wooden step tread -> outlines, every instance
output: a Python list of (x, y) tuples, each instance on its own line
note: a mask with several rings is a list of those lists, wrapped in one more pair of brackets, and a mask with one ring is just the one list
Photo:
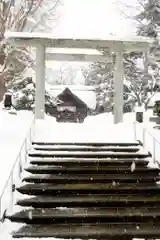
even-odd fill
[(141, 159), (134, 157), (136, 158), (111, 158), (107, 157), (101, 158), (102, 157), (94, 158), (77, 158), (71, 157), (73, 158), (65, 157), (61, 157), (47, 158), (43, 157), (39, 158), (33, 157), (34, 158), (30, 158), (30, 163), (34, 165), (36, 164), (37, 165), (72, 165), (72, 167), (75, 165), (79, 167), (81, 163), (81, 166), (91, 165), (96, 166), (104, 165), (111, 166), (122, 166), (122, 164), (127, 165), (127, 166), (132, 164), (134, 161), (136, 164), (137, 165), (147, 165), (151, 159), (150, 157), (140, 158)]
[(74, 146), (69, 145), (64, 146), (58, 145), (55, 146), (51, 145), (33, 145), (33, 149), (37, 150), (46, 151), (88, 151), (99, 152), (103, 151), (124, 152), (135, 152), (139, 151), (141, 147), (139, 146), (106, 146), (97, 147), (93, 146), (88, 147), (88, 146)]
[[(34, 166), (36, 165), (30, 165), (25, 168), (25, 171), (36, 174), (41, 174), (61, 173), (84, 173), (94, 173), (98, 172), (107, 174), (116, 173), (130, 173), (131, 171), (131, 165), (133, 164), (128, 164), (128, 167), (122, 164), (119, 166), (102, 166), (100, 165), (96, 166), (92, 165), (88, 167), (88, 166), (61, 166), (55, 165), (56, 166), (47, 165), (49, 166), (43, 165), (45, 166), (41, 165)], [(159, 173), (160, 171), (160, 169), (156, 168), (148, 168), (145, 166), (138, 166), (136, 163), (135, 166), (134, 172), (140, 174), (145, 174), (155, 172)]]
[(51, 145), (55, 146), (56, 145), (63, 146), (68, 145), (73, 146), (77, 145), (75, 146), (136, 146), (140, 145), (139, 141), (131, 142), (44, 142), (34, 141), (33, 140), (32, 145)]
[[(108, 237), (107, 240), (132, 240), (132, 238), (123, 236), (121, 237), (116, 238), (118, 237)], [(41, 240), (60, 240), (59, 238), (52, 237), (49, 237), (45, 238), (41, 238)], [(23, 239), (21, 240), (40, 240), (38, 237), (38, 239), (36, 238), (32, 239), (34, 238), (27, 237), (23, 237)], [(17, 237), (14, 237), (14, 240), (18, 240), (21, 238)], [(68, 237), (67, 239), (63, 238), (63, 240), (68, 240)]]
[(116, 208), (111, 207), (107, 208), (102, 207), (92, 208), (94, 207), (86, 208), (44, 208), (30, 209), (14, 212), (7, 212), (6, 215), (9, 218), (30, 218), (32, 215), (32, 219), (37, 218), (46, 218), (44, 219), (51, 218), (51, 219), (58, 218), (66, 218), (64, 219), (71, 218), (97, 218), (116, 217), (114, 218), (121, 217), (160, 217), (160, 207), (145, 207), (141, 206), (143, 207), (122, 207)]
[(149, 153), (145, 151), (133, 152), (111, 152), (107, 151), (99, 152), (88, 152), (76, 151), (72, 152), (66, 151), (45, 151), (35, 150), (31, 150), (28, 154), (29, 157), (33, 157), (31, 156), (38, 157), (44, 156), (47, 157), (52, 157), (50, 156), (57, 157), (78, 157), (91, 157), (96, 156), (103, 158), (108, 157), (112, 158), (119, 157), (129, 158), (131, 157), (140, 158), (149, 157), (150, 155)]
[(70, 184), (72, 183), (64, 184), (47, 184), (43, 183), (37, 184), (25, 184), (17, 188), (18, 189), (33, 189), (42, 190), (44, 191), (48, 189), (53, 190), (88, 190), (95, 189), (99, 190), (104, 189), (109, 190), (111, 189), (116, 190), (120, 189), (125, 190), (135, 190), (133, 189), (145, 190), (149, 191), (150, 190), (159, 190), (160, 192), (160, 184), (150, 183), (120, 183), (114, 184), (114, 182), (110, 183), (90, 183), (84, 184), (86, 183), (80, 184), (82, 183)]
[(23, 181), (29, 182), (33, 182), (54, 183), (55, 181), (60, 182), (60, 181), (63, 182), (67, 183), (68, 182), (78, 182), (76, 181), (85, 182), (94, 182), (98, 181), (103, 182), (108, 182), (119, 181), (123, 182), (124, 181), (131, 181), (133, 180), (138, 182), (139, 181), (151, 181), (149, 180), (159, 181), (160, 179), (160, 177), (157, 172), (152, 172), (150, 175), (149, 171), (147, 174), (140, 174), (129, 172), (131, 173), (125, 174), (80, 174), (37, 174), (33, 175), (31, 174), (27, 174), (23, 179)]
[(18, 231), (14, 232), (13, 233), (13, 237), (52, 237), (65, 238), (69, 238), (73, 239), (74, 238), (89, 239), (91, 238), (100, 239), (112, 236), (121, 236), (144, 237), (159, 237), (160, 235), (160, 223), (155, 224), (151, 222), (151, 223), (130, 223), (124, 222), (126, 223), (121, 223), (117, 224), (117, 223), (106, 224), (102, 223), (92, 224), (52, 224), (47, 226), (45, 225), (29, 225), (21, 227)]
[(143, 195), (142, 194), (146, 195), (156, 193), (160, 193), (160, 189), (159, 185), (154, 185), (150, 183), (137, 183), (137, 186), (136, 183), (118, 183), (113, 181), (113, 183), (104, 183), (106, 184), (98, 183), (94, 183), (78, 184), (80, 183), (72, 184), (68, 183), (64, 184), (54, 183), (56, 184), (50, 183), (47, 184), (43, 183), (35, 183), (33, 184), (29, 183), (15, 189), (21, 194), (36, 195), (51, 195), (51, 196), (59, 194), (67, 195), (72, 193), (83, 194), (81, 193), (89, 194), (93, 193), (110, 194), (110, 193), (115, 194), (128, 193), (128, 195), (135, 194), (135, 193), (139, 194)]
[(96, 194), (84, 195), (85, 194), (75, 195), (71, 194), (68, 196), (35, 196), (28, 198), (21, 199), (17, 201), (17, 204), (21, 206), (45, 207), (61, 207), (66, 206), (64, 207), (71, 206), (85, 206), (89, 207), (92, 205), (96, 206), (100, 204), (100, 205), (111, 206), (120, 206), (118, 205), (126, 206), (127, 204), (131, 205), (138, 204), (145, 204), (147, 203), (151, 208), (154, 203), (158, 208), (158, 204), (160, 204), (160, 194), (141, 196), (137, 195), (127, 195), (129, 194), (123, 195), (125, 194), (119, 195), (111, 195), (107, 194), (107, 195)]

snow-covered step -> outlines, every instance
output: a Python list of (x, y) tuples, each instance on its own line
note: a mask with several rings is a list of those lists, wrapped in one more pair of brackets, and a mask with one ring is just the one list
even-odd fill
[(79, 151), (47, 151), (35, 150), (33, 149), (29, 151), (28, 156), (31, 157), (40, 157), (42, 156), (47, 158), (48, 157), (76, 157), (74, 158), (83, 157), (99, 157), (103, 158), (107, 157), (114, 158), (119, 157), (128, 158), (132, 157), (137, 158), (141, 158), (148, 157), (150, 156), (149, 152), (148, 152), (144, 150), (143, 149), (137, 152), (123, 152), (105, 151), (100, 152), (98, 151), (93, 152)]
[(50, 151), (95, 151), (93, 152), (104, 151), (121, 152), (136, 152), (138, 151), (143, 148), (140, 146), (99, 146), (101, 147), (93, 146), (80, 146), (64, 145), (66, 146), (60, 145), (33, 145), (33, 149), (37, 150)]
[(57, 174), (34, 174), (36, 175), (30, 174), (25, 174), (25, 176), (23, 176), (23, 181), (29, 183), (79, 183), (100, 183), (98, 182), (105, 183), (110, 183), (114, 181), (123, 182), (121, 183), (128, 182), (148, 182), (159, 181), (160, 179), (159, 173), (155, 171), (156, 172), (152, 171), (151, 174), (148, 170), (148, 173), (144, 172), (137, 173), (133, 171), (131, 172), (125, 173), (105, 174), (94, 173), (80, 174), (69, 174), (71, 175), (61, 173)]
[(117, 141), (113, 142), (95, 142), (97, 141), (93, 142), (87, 141), (87, 138), (86, 140), (82, 142), (83, 141), (66, 142), (63, 141), (63, 140), (60, 142), (50, 142), (34, 141), (33, 140), (32, 145), (47, 145), (45, 146), (49, 145), (56, 146), (56, 145), (61, 146), (70, 146), (74, 147), (75, 145), (75, 147), (80, 146), (85, 147), (83, 146), (89, 147), (93, 147), (94, 145), (94, 147), (117, 146), (123, 146), (125, 147), (130, 146), (128, 147), (132, 146), (136, 146), (141, 145), (139, 141), (133, 141), (129, 142), (127, 141), (115, 142)]
[[(35, 238), (31, 240), (64, 240), (63, 239), (52, 237), (48, 237), (42, 238), (44, 237), (39, 238), (38, 236), (38, 238), (34, 237)], [(25, 238), (27, 237), (23, 237), (23, 239), (21, 240), (30, 240), (32, 239), (29, 237)], [(19, 236), (18, 238), (16, 238), (14, 237), (14, 240), (20, 240)], [(12, 240), (10, 239), (5, 239), (8, 240)]]
[(139, 144), (133, 145), (113, 145), (115, 144), (86, 146), (85, 144), (74, 145), (39, 144), (37, 143), (32, 145), (33, 149), (28, 152), (28, 162), (24, 169), (25, 171), (21, 175), (22, 183), (16, 186), (16, 198), (14, 207), (9, 211), (6, 212), (6, 218), (10, 220), (14, 223), (19, 223), (18, 229), (13, 227), (12, 234), (13, 238), (27, 238), (34, 239), (38, 238), (48, 240), (53, 238), (87, 239), (114, 238), (122, 240), (126, 237), (160, 237), (160, 223), (158, 219), (160, 218), (160, 193), (159, 174), (160, 170), (156, 167), (148, 168), (152, 160), (151, 154)]
[(133, 162), (137, 165), (141, 165), (143, 166), (148, 164), (151, 160), (151, 158), (150, 157), (146, 157), (146, 155), (140, 155), (140, 157), (133, 155), (126, 156), (122, 155), (117, 157), (117, 155), (113, 157), (107, 156), (105, 157), (101, 156), (93, 158), (93, 156), (91, 157), (83, 157), (79, 156), (78, 158), (72, 157), (55, 157), (47, 156), (47, 157), (42, 155), (38, 156), (39, 157), (32, 155), (29, 160), (32, 165), (46, 165), (46, 166), (50, 165), (63, 167), (66, 166), (75, 166), (79, 167), (83, 165), (84, 166), (88, 166), (88, 167), (92, 166), (97, 167), (102, 165), (115, 167), (120, 166), (120, 167), (124, 166), (128, 166), (130, 167)]
[[(25, 171), (26, 171), (33, 174), (49, 174), (68, 173), (66, 174), (75, 173), (96, 173), (98, 172), (102, 174), (127, 173), (131, 171), (132, 162), (127, 164), (119, 164), (119, 166), (113, 165), (113, 164), (109, 166), (109, 165), (98, 165), (93, 164), (88, 167), (87, 165), (80, 165), (80, 164), (76, 166), (70, 165), (71, 166), (52, 165), (45, 165), (47, 164), (41, 165), (31, 165), (33, 164), (27, 165), (25, 167)], [(153, 166), (149, 167), (144, 167), (144, 165), (136, 164), (135, 162), (135, 167), (134, 171), (139, 173), (144, 172), (147, 174), (149, 172), (153, 171), (158, 173), (159, 171), (159, 169)]]
[(127, 207), (97, 207), (79, 208), (81, 207), (73, 208), (35, 208), (37, 209), (30, 208), (17, 211), (15, 208), (12, 212), (6, 212), (6, 218), (10, 219), (13, 222), (33, 224), (47, 224), (45, 223), (51, 224), (72, 222), (73, 223), (77, 221), (83, 221), (83, 223), (91, 222), (95, 222), (95, 220), (98, 222), (106, 220), (106, 221), (121, 220), (125, 218), (129, 221), (134, 221), (138, 219), (140, 220), (145, 219), (152, 221), (153, 218), (160, 218), (160, 207), (149, 206), (138, 206), (133, 208)]
[(27, 197), (24, 196), (24, 197), (16, 200), (18, 205), (23, 207), (46, 208), (67, 207), (93, 207), (102, 206), (109, 207), (128, 206), (132, 207), (139, 206), (152, 206), (156, 207), (160, 206), (160, 193), (155, 192), (157, 193), (148, 195), (138, 194), (123, 194), (125, 193), (114, 195), (116, 194), (108, 194), (102, 195), (101, 193), (93, 194), (88, 194), (90, 195), (85, 194), (77, 195), (78, 194), (62, 195), (47, 196), (45, 195), (37, 196), (31, 195)]
[(74, 238), (85, 239), (94, 239), (116, 237), (124, 237), (129, 236), (133, 238), (142, 238), (156, 236), (160, 236), (160, 224), (158, 221), (157, 223), (151, 222), (147, 223), (141, 222), (140, 223), (128, 222), (120, 223), (122, 222), (117, 223), (113, 222), (114, 223), (96, 223), (92, 224), (84, 223), (76, 223), (70, 224), (72, 223), (64, 224), (52, 224), (46, 225), (46, 224), (27, 225), (22, 227), (17, 231), (13, 233), (13, 237), (23, 238), (24, 237), (29, 237), (34, 239), (36, 237), (42, 238), (43, 237), (50, 237), (54, 236), (55, 238), (76, 239)]
[(68, 183), (64, 184), (58, 183), (60, 184), (54, 183), (56, 184), (38, 183), (24, 183), (20, 186), (16, 188), (17, 191), (23, 194), (34, 195), (48, 195), (53, 196), (58, 194), (62, 194), (65, 195), (74, 193), (75, 194), (81, 194), (85, 193), (86, 194), (97, 193), (101, 192), (101, 194), (116, 194), (125, 193), (129, 195), (130, 194), (143, 194), (145, 195), (149, 193), (151, 194), (154, 193), (160, 194), (160, 185), (158, 184), (145, 182), (145, 183), (138, 182), (134, 183), (124, 183), (114, 182), (115, 181), (108, 183)]

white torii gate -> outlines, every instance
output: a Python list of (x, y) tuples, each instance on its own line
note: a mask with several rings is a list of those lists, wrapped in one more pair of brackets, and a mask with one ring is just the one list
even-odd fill
[(99, 55), (77, 54), (46, 53), (46, 47), (53, 48), (88, 49), (95, 49), (99, 51), (103, 50), (108, 52), (108, 50), (116, 53), (116, 59), (114, 75), (114, 123), (118, 123), (123, 121), (123, 82), (124, 78), (123, 61), (123, 53), (127, 51), (134, 51), (147, 52), (151, 41), (149, 38), (136, 36), (131, 38), (118, 38), (114, 36), (110, 36), (105, 39), (98, 39), (92, 38), (92, 39), (55, 37), (53, 34), (43, 33), (36, 33), (14, 32), (8, 32), (4, 35), (8, 40), (14, 44), (21, 46), (31, 46), (36, 47), (36, 86), (35, 109), (35, 119), (44, 119), (45, 107), (45, 60), (72, 61), (97, 61), (102, 62), (111, 61), (110, 58), (105, 56), (100, 53)]

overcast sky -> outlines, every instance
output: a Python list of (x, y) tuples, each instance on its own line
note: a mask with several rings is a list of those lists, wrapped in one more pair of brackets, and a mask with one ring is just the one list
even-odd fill
[[(130, 34), (136, 30), (130, 20), (126, 20), (122, 15), (120, 11), (120, 4), (116, 3), (120, 1), (118, 0), (64, 0), (64, 5), (61, 17), (60, 18), (59, 23), (55, 31), (58, 32), (69, 35), (71, 34), (78, 35), (82, 35), (82, 37), (86, 35), (97, 36), (104, 36), (111, 33), (118, 35), (126, 35)], [(137, 0), (124, 0), (122, 1), (131, 4)]]
[[(130, 20), (125, 18), (122, 14), (120, 9), (121, 5), (115, 2), (119, 2), (120, 1), (118, 0), (64, 0), (64, 5), (61, 12), (60, 18), (58, 22), (57, 27), (52, 31), (60, 35), (73, 37), (75, 36), (86, 37), (84, 36), (91, 37), (95, 37), (99, 38), (107, 36), (109, 34), (116, 34), (117, 36), (132, 35), (135, 33), (135, 24)], [(136, 0), (121, 0), (124, 2), (135, 5)], [(59, 62), (54, 65), (59, 66)]]

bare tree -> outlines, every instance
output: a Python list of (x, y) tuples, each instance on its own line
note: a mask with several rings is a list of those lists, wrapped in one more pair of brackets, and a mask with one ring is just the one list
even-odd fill
[(44, 21), (48, 23), (50, 16), (55, 17), (55, 11), (57, 7), (60, 2), (60, 0), (17, 0), (18, 1), (12, 0), (2, 0), (0, 3), (0, 30), (1, 34), (0, 39), (0, 63), (3, 67), (1, 68), (0, 75), (0, 100), (2, 100), (4, 93), (6, 89), (5, 85), (6, 79), (11, 81), (13, 77), (17, 77), (20, 73), (24, 71), (25, 68), (29, 66), (33, 66), (33, 59), (31, 54), (27, 48), (18, 48), (7, 43), (6, 44), (5, 33), (7, 31), (17, 31), (15, 32), (30, 31), (28, 32), (35, 31), (38, 27), (42, 31), (44, 28), (45, 32), (48, 26), (44, 25)]
[(128, 3), (124, 2), (120, 0), (116, 0), (116, 3), (118, 3), (121, 14), (127, 19), (129, 19), (135, 21), (135, 24), (140, 24), (142, 23), (141, 20), (136, 17), (138, 15), (143, 11), (144, 11), (145, 5), (145, 0), (136, 0), (136, 1), (133, 5), (133, 3), (130, 4), (128, 0)]

